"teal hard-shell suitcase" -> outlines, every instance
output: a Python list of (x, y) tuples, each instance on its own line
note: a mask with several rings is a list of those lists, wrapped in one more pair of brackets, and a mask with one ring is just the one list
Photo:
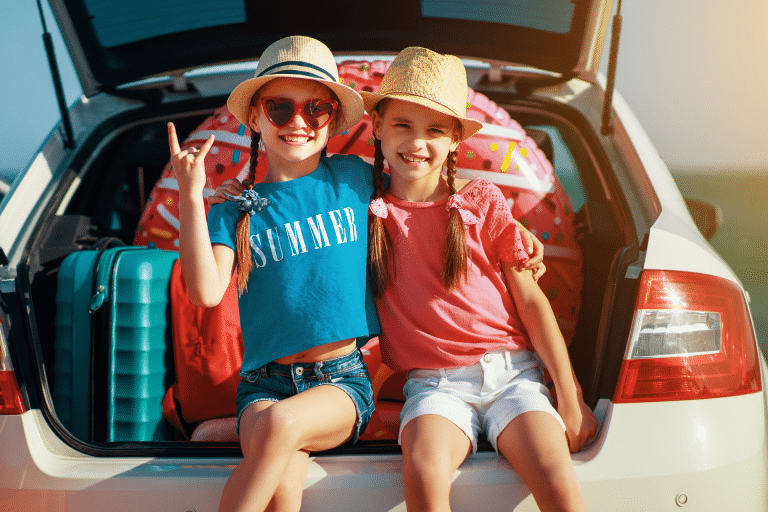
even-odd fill
[(171, 437), (162, 414), (162, 398), (172, 379), (169, 286), (172, 266), (178, 257), (178, 252), (135, 246), (121, 246), (100, 250), (77, 251), (66, 257), (59, 268), (56, 299), (53, 400), (57, 415), (66, 428), (77, 438), (93, 441), (139, 441), (166, 440)]

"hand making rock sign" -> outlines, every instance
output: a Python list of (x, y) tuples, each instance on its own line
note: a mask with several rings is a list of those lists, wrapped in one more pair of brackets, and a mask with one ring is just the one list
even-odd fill
[(205, 157), (211, 148), (214, 142), (214, 135), (211, 135), (201, 147), (192, 147), (181, 150), (174, 123), (168, 123), (168, 130), (169, 144), (171, 155), (171, 167), (175, 174), (179, 183), (179, 189), (192, 190), (199, 189), (201, 193), (206, 181), (204, 162)]

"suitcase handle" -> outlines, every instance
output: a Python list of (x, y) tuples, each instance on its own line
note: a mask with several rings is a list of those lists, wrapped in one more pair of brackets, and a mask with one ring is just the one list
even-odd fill
[(100, 309), (109, 298), (109, 294), (110, 284), (114, 261), (121, 252), (128, 250), (147, 249), (147, 246), (122, 246), (105, 249), (99, 257), (95, 271), (94, 293), (89, 305), (89, 311), (93, 313)]

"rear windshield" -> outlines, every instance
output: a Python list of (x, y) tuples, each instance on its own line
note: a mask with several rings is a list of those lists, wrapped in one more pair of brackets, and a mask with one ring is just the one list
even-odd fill
[(471, 2), (451, 0), (422, 0), (422, 14), (426, 17), (457, 19), (496, 23), (522, 27), (556, 33), (567, 33), (570, 29), (571, 23), (574, 13), (574, 6), (572, 0), (508, 0), (504, 1), (494, 0), (475, 0)]
[[(136, 0), (129, 2), (109, 0), (83, 0), (94, 31), (102, 46), (109, 48), (162, 36), (206, 28), (239, 24), (247, 21), (248, 14), (244, 0), (189, 0), (182, 3), (177, 0)], [(571, 28), (575, 8), (572, 0), (421, 0), (421, 14), (426, 18), (436, 18), (485, 22), (521, 27), (552, 33), (566, 34)], [(372, 13), (381, 11), (382, 7), (377, 5), (381, 0), (370, 0), (365, 8)], [(267, 17), (272, 9), (267, 2), (259, 2), (257, 10)], [(379, 15), (371, 23), (387, 23)], [(325, 27), (333, 32), (340, 27)], [(407, 24), (407, 19), (401, 19), (398, 23)], [(346, 30), (353, 29), (347, 25)], [(292, 23), (300, 23), (299, 19)], [(298, 9), (303, 10), (299, 4)]]
[(113, 47), (159, 36), (211, 27), (241, 23), (246, 21), (245, 3), (241, 0), (189, 0), (183, 3), (176, 0), (133, 0), (129, 2), (121, 1), (85, 0), (86, 7), (92, 21), (93, 28), (102, 46)]

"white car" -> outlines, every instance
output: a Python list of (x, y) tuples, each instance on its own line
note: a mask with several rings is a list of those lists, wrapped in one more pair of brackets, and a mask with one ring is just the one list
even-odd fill
[[(737, 277), (702, 236), (669, 172), (632, 112), (612, 89), (612, 76), (603, 81), (596, 73), (613, 5), (612, 0), (393, 0), (280, 2), (248, 0), (127, 2), (111, 0), (50, 0), (85, 92), (10, 187), (0, 208), (0, 511), (215, 511), (225, 482), (242, 455), (236, 441), (177, 441), (167, 424), (149, 435), (105, 435), (116, 413), (103, 395), (109, 386), (101, 357), (115, 348), (110, 334), (93, 326), (89, 347), (74, 358), (60, 338), (91, 320), (62, 319), (63, 267), (71, 254), (133, 241), (150, 193), (169, 159), (165, 123), (173, 120), (183, 137), (223, 105), (235, 84), (253, 76), (254, 60), (269, 43), (284, 35), (306, 34), (324, 41), (338, 56), (338, 61), (387, 61), (405, 46), (422, 46), (463, 57), (472, 90), (495, 103), (527, 132), (543, 134), (536, 142), (552, 163), (555, 177), (548, 183), (521, 170), (522, 179), (487, 168), (502, 185), (533, 189), (545, 209), (556, 182), (568, 193), (573, 210), (552, 218), (557, 225), (567, 222), (579, 253), (577, 273), (560, 263), (562, 239), (532, 228), (544, 243), (548, 274), (578, 291), (562, 330), (569, 332), (571, 358), (586, 399), (599, 419), (598, 435), (572, 461), (590, 511), (768, 510), (768, 369), (757, 344), (746, 294)], [(405, 511), (400, 448), (391, 436), (380, 436), (349, 447), (313, 455), (304, 489), (303, 511)], [(521, 478), (486, 445), (457, 470), (451, 493), (453, 511), (538, 510)], [(165, 362), (171, 366), (170, 320), (161, 328)], [(58, 390), (67, 378), (82, 383), (63, 403)], [(490, 138), (512, 136), (489, 121), (483, 133)], [(92, 275), (81, 275), (72, 284), (90, 289)], [(169, 368), (155, 384), (166, 386), (174, 371)], [(146, 413), (162, 420), (159, 402)], [(140, 396), (140, 386), (130, 381), (125, 388)], [(126, 422), (140, 422), (138, 405)], [(392, 404), (378, 396), (381, 414)]]

